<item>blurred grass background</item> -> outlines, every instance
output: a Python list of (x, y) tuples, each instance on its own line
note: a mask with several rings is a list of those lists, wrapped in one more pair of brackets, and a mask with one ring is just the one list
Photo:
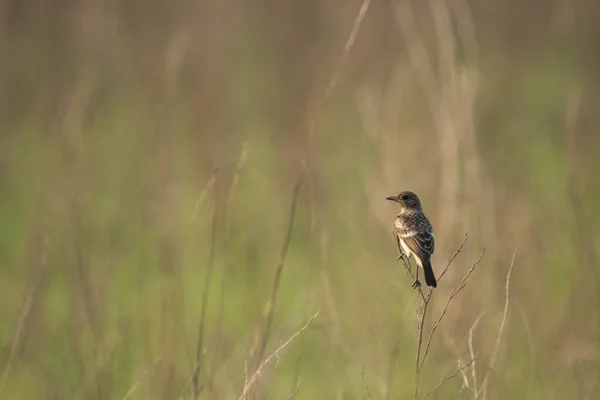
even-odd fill
[[(338, 62), (361, 1), (188, 1), (6, 0), (0, 4), (0, 354), (2, 399), (178, 399), (194, 372), (202, 308), (205, 303), (199, 399), (236, 399), (252, 364), (260, 323), (283, 244), (294, 183), (301, 170), (307, 131)], [(478, 316), (483, 315), (473, 334), (479, 379), (487, 373), (504, 305), (504, 282), (513, 252), (518, 249), (510, 290), (509, 312), (497, 363), (491, 374), (488, 396), (495, 399), (591, 399), (600, 397), (600, 213), (599, 156), (600, 2), (589, 0), (508, 1), (424, 0), (373, 1), (308, 148), (309, 154), (266, 351), (270, 353), (322, 309), (310, 327), (261, 373), (255, 396), (266, 399), (287, 398), (297, 390), (297, 399), (368, 399), (360, 373), (362, 364), (372, 398), (409, 398), (413, 392), (416, 298), (398, 262), (390, 228), (397, 211), (384, 197), (400, 190), (417, 191), (436, 230), (435, 268), (438, 272), (469, 230), (469, 241), (434, 296), (430, 318), (438, 316), (450, 291), (485, 246), (484, 260), (440, 327), (422, 378), (422, 394), (469, 357), (467, 334)], [(433, 398), (473, 398), (456, 377), (434, 394)]]

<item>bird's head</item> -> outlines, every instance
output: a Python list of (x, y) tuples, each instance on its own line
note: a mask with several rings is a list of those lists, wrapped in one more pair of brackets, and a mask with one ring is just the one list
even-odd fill
[(418, 197), (415, 193), (408, 191), (403, 191), (392, 196), (385, 198), (388, 200), (393, 201), (400, 204), (402, 208), (402, 212), (406, 212), (415, 211), (421, 210), (421, 205), (420, 201)]

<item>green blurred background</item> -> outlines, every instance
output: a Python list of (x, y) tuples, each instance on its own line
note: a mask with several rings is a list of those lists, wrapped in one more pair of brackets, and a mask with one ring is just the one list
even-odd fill
[[(192, 397), (190, 379), (197, 364), (200, 399), (237, 399), (253, 369), (262, 318), (284, 242), (294, 183), (304, 173), (289, 247), (282, 272), (265, 356), (271, 353), (321, 309), (309, 328), (263, 370), (252, 396), (265, 399), (389, 399), (413, 397), (417, 299), (399, 263), (390, 231), (397, 209), (384, 198), (400, 190), (417, 191), (437, 233), (434, 269), (438, 272), (469, 230), (469, 241), (434, 294), (425, 329), (440, 313), (449, 294), (484, 247), (486, 252), (468, 287), (458, 296), (437, 332), (422, 377), (421, 394), (470, 358), (468, 340), (472, 326), (472, 344), (478, 356), (474, 372), (479, 382), (489, 373), (488, 399), (600, 399), (600, 152), (600, 27), (600, 3), (595, 0), (484, 0), (372, 1), (310, 142), (306, 139), (362, 1), (299, 0), (123, 0), (4, 0), (0, 8), (0, 399), (171, 399)], [(505, 278), (515, 249), (508, 315), (495, 367), (489, 371), (505, 300)], [(431, 398), (474, 398), (460, 375), (444, 384)], [(205, 309), (199, 358), (197, 350), (203, 303)]]

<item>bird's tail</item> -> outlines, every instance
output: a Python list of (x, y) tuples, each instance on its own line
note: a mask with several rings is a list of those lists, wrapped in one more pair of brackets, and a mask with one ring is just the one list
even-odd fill
[(423, 268), (425, 277), (426, 284), (429, 286), (434, 288), (437, 287), (437, 283), (432, 267), (430, 260), (428, 259), (429, 260), (424, 260), (423, 264)]

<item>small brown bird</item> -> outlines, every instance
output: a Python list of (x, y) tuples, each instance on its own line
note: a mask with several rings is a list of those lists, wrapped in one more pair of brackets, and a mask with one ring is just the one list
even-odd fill
[[(404, 191), (385, 199), (397, 202), (402, 207), (396, 219), (394, 225), (393, 234), (396, 239), (401, 255), (405, 255), (409, 257), (412, 255), (419, 266), (423, 269), (425, 277), (426, 284), (431, 287), (435, 288), (437, 284), (430, 260), (431, 256), (434, 252), (435, 244), (433, 231), (431, 223), (424, 214), (419, 198), (415, 193), (408, 191)], [(412, 287), (416, 287), (420, 285), (418, 278), (418, 267), (415, 280)]]

